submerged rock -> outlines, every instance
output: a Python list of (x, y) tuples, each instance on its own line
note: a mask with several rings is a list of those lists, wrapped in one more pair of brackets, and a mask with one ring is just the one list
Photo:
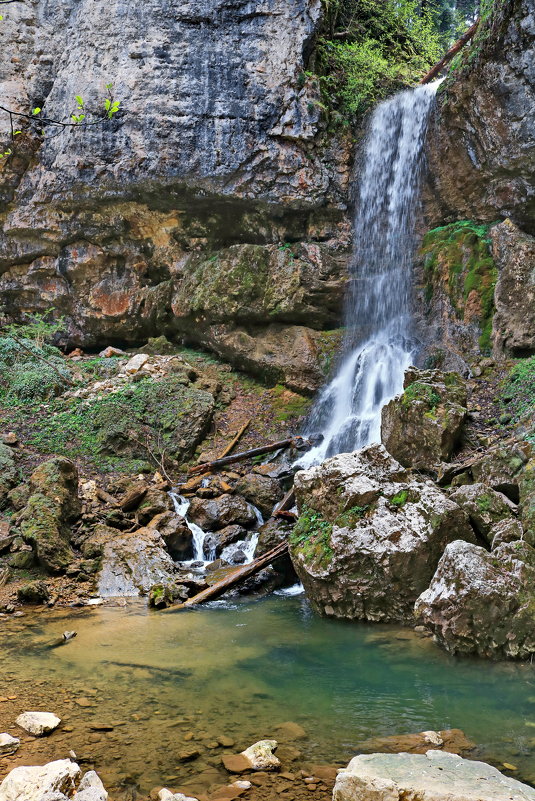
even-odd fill
[(61, 719), (52, 713), (42, 712), (35, 712), (31, 711), (23, 713), (17, 717), (16, 722), (18, 726), (34, 736), (43, 736), (48, 734), (55, 730), (61, 722)]
[(340, 454), (311, 469), (296, 474), (294, 485), (301, 516), (290, 538), (291, 554), (295, 569), (313, 605), (322, 615), (374, 621), (412, 621), (414, 602), (430, 582), (446, 545), (461, 537), (475, 543), (475, 536), (464, 511), (427, 480), (418, 479), (404, 469), (379, 445), (373, 445), (351, 454)]
[(427, 731), (411, 734), (404, 734), (373, 738), (358, 743), (358, 751), (365, 753), (415, 753), (424, 754), (430, 749), (439, 750), (463, 756), (467, 755), (476, 748), (476, 744), (468, 739), (461, 729), (450, 729), (439, 731)]
[(230, 773), (241, 773), (253, 770), (263, 771), (274, 770), (279, 770), (281, 765), (280, 760), (272, 753), (277, 749), (278, 743), (274, 740), (263, 740), (254, 744), (239, 754), (229, 755), (225, 754), (222, 758), (223, 765)]
[(347, 768), (338, 774), (333, 794), (333, 801), (400, 801), (407, 798), (416, 801), (503, 801), (535, 801), (535, 790), (520, 782), (505, 776), (496, 769), (485, 763), (467, 760), (455, 755), (430, 749), (425, 755), (415, 754), (375, 754), (358, 756), (351, 760)]
[(381, 439), (387, 450), (404, 466), (427, 470), (432, 470), (441, 462), (449, 461), (460, 439), (467, 412), (466, 405), (466, 385), (460, 375), (454, 372), (444, 373), (435, 370), (422, 371), (411, 368), (405, 374), (404, 393), (390, 401), (382, 410)]
[(527, 659), (535, 653), (535, 550), (525, 542), (503, 543), (490, 553), (483, 548), (459, 540), (447, 546), (429, 588), (422, 593), (415, 604), (415, 613), (446, 649), (454, 653), (474, 653), (484, 657)]

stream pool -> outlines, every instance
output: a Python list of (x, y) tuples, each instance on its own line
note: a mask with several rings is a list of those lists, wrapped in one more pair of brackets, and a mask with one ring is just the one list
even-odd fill
[[(535, 783), (535, 666), (452, 658), (428, 640), (407, 629), (326, 621), (312, 614), (304, 595), (274, 596), (258, 601), (216, 602), (204, 608), (168, 613), (151, 612), (140, 600), (119, 606), (49, 611), (1, 621), (0, 670), (0, 730), (15, 733), (14, 718), (27, 708), (54, 712), (64, 720), (61, 728), (47, 739), (23, 742), (16, 758), (2, 764), (4, 773), (15, 764), (29, 764), (66, 756), (71, 748), (85, 764), (94, 764), (109, 788), (131, 784), (147, 791), (167, 783), (198, 786), (200, 775), (213, 782), (223, 749), (216, 741), (223, 736), (235, 741), (234, 753), (262, 738), (276, 736), (275, 725), (291, 720), (303, 726), (309, 736), (292, 745), (302, 761), (345, 764), (358, 750), (359, 742), (371, 737), (457, 727), (478, 744), (477, 756), (500, 766), (505, 762), (516, 766), (515, 777)], [(77, 630), (77, 637), (61, 647), (50, 649), (45, 646), (66, 630)], [(191, 747), (201, 753), (189, 761), (181, 761)]]

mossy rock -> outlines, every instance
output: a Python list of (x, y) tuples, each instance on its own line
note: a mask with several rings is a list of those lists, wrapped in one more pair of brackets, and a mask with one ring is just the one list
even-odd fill
[(319, 568), (326, 567), (331, 561), (334, 554), (331, 544), (331, 539), (333, 528), (333, 524), (327, 521), (322, 514), (307, 506), (304, 506), (289, 539), (289, 543), (295, 557), (301, 557), (304, 563)]
[(20, 525), (22, 535), (25, 541), (31, 544), (40, 565), (48, 572), (54, 574), (63, 572), (73, 560), (73, 553), (69, 543), (70, 532), (62, 520), (61, 507), (56, 501), (37, 492), (31, 496), (23, 514), (23, 518)]
[(8, 503), (8, 496), (9, 490), (17, 483), (17, 471), (15, 459), (12, 449), (8, 446), (0, 442), (0, 509), (5, 507)]

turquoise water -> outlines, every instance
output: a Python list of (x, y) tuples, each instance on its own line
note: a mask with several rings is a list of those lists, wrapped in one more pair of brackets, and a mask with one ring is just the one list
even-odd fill
[[(17, 700), (0, 707), (0, 730), (6, 730), (7, 717), (32, 705), (58, 713), (74, 731), (65, 734), (59, 731), (42, 745), (54, 758), (58, 748), (73, 748), (98, 768), (113, 786), (128, 780), (147, 789), (179, 775), (181, 784), (203, 771), (214, 773), (221, 755), (213, 741), (223, 734), (236, 740), (236, 751), (265, 736), (274, 736), (276, 724), (291, 720), (300, 724), (310, 736), (298, 742), (299, 759), (325, 763), (344, 763), (359, 750), (359, 743), (371, 737), (433, 729), (460, 728), (478, 744), (477, 756), (498, 764), (511, 763), (519, 769), (513, 775), (535, 783), (535, 667), (527, 665), (452, 658), (428, 640), (404, 628), (343, 623), (316, 617), (303, 596), (272, 596), (266, 600), (213, 604), (209, 607), (175, 613), (153, 613), (139, 602), (128, 606), (46, 613), (3, 623), (0, 668), (5, 681), (0, 694), (9, 688)], [(184, 743), (200, 743), (201, 756), (185, 765), (176, 757)], [(42, 647), (66, 629), (76, 629), (78, 636), (64, 646), (52, 650)], [(113, 731), (89, 736), (91, 722), (113, 722)], [(172, 747), (155, 747), (163, 742)]]

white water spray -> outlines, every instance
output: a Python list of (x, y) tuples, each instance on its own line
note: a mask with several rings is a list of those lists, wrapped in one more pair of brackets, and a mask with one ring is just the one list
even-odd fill
[(342, 360), (336, 375), (320, 394), (307, 426), (307, 434), (322, 433), (323, 441), (299, 459), (298, 466), (308, 467), (334, 454), (352, 451), (380, 440), (381, 410), (387, 402), (402, 391), (404, 374), (414, 357), (415, 345), (411, 338), (410, 292), (412, 263), (415, 245), (414, 224), (418, 201), (424, 139), (431, 108), (440, 81), (398, 94), (380, 104), (373, 114), (362, 160), (362, 171), (354, 229), (354, 253), (351, 268), (351, 278), (345, 315), (346, 327)]

